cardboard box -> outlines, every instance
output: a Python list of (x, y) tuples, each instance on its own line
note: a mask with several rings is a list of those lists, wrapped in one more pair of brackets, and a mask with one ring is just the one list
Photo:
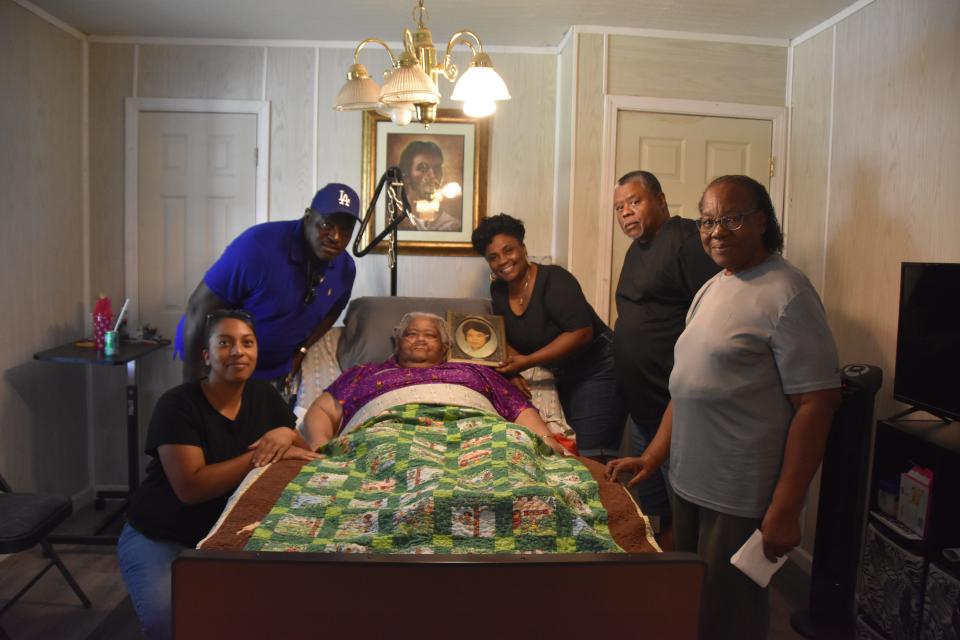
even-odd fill
[(931, 489), (934, 475), (932, 471), (918, 466), (914, 467), (905, 473), (901, 474), (900, 493), (897, 518), (905, 526), (919, 535), (925, 538), (928, 521)]

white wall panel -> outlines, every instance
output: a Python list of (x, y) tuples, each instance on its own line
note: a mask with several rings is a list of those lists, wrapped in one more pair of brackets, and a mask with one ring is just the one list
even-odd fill
[(614, 94), (715, 101), (780, 106), (784, 104), (787, 51), (785, 47), (628, 36), (609, 36), (609, 93)]
[(825, 246), (824, 230), (827, 216), (827, 206), (832, 76), (833, 29), (829, 29), (795, 47), (793, 59), (792, 111), (788, 185), (788, 209), (785, 228), (785, 253), (789, 260), (806, 274), (822, 294), (824, 280), (823, 265)]
[(264, 56), (262, 47), (149, 45), (140, 45), (137, 97), (241, 99), (258, 101), (262, 96), (262, 80)]
[(951, 0), (905, 3), (894, 0), (878, 0), (837, 25), (836, 66), (829, 213), (826, 250), (825, 301), (843, 361), (879, 364), (885, 371), (885, 386), (878, 396), (877, 415), (889, 415), (897, 409), (892, 399), (901, 261), (960, 262), (960, 218), (957, 208), (960, 197), (960, 182), (956, 178), (960, 160), (960, 119), (956, 116), (960, 98), (960, 3)]
[(82, 84), (82, 42), (9, 1), (0, 5), (0, 99), (0, 194), (0, 247), (4, 268), (0, 270), (0, 296), (5, 308), (0, 328), (0, 470), (16, 489), (73, 495), (89, 485), (85, 375), (82, 367), (33, 361), (33, 353), (79, 338), (84, 330), (82, 293), (84, 289), (81, 142)]
[(300, 215), (313, 195), (314, 111), (315, 49), (306, 48), (271, 48), (267, 50), (266, 97), (271, 103), (270, 196), (270, 219), (288, 219)]

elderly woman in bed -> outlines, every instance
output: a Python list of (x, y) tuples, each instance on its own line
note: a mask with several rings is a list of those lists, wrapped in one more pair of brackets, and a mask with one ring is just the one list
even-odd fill
[(495, 412), (505, 419), (535, 431), (554, 452), (563, 453), (565, 449), (550, 432), (536, 408), (512, 385), (491, 368), (472, 364), (444, 362), (444, 358), (449, 347), (449, 335), (444, 319), (432, 314), (415, 312), (404, 315), (394, 333), (396, 344), (395, 356), (383, 363), (361, 365), (348, 370), (332, 383), (310, 407), (305, 418), (305, 437), (311, 448), (318, 448), (339, 433), (390, 407), (412, 401), (441, 404), (460, 404)]

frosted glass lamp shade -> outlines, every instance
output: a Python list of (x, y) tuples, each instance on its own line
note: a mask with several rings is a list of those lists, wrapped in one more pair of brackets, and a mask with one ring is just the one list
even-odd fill
[(337, 95), (334, 109), (338, 111), (351, 110), (359, 110), (376, 108), (379, 103), (380, 87), (370, 77), (348, 79)]
[(453, 100), (468, 102), (485, 102), (507, 100), (511, 98), (508, 90), (502, 78), (492, 67), (470, 66), (455, 85), (451, 98)]
[(436, 83), (427, 75), (419, 65), (406, 66), (402, 65), (394, 69), (385, 83), (379, 99), (384, 105), (392, 105), (398, 103), (417, 103), (438, 104), (440, 95)]

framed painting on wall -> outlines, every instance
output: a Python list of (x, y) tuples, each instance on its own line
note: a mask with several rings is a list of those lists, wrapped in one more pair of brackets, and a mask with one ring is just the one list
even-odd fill
[[(401, 224), (398, 230), (399, 250), (404, 253), (440, 255), (457, 255), (472, 254), (470, 239), (471, 233), (485, 216), (487, 155), (489, 140), (489, 120), (466, 117), (456, 110), (439, 110), (437, 120), (428, 127), (414, 123), (401, 127), (375, 112), (365, 112), (363, 124), (363, 156), (362, 193), (367, 203), (372, 198), (378, 181), (388, 167), (398, 166), (403, 174), (406, 193), (411, 207), (411, 216)], [(368, 229), (367, 242), (386, 227), (384, 207), (381, 200)]]

